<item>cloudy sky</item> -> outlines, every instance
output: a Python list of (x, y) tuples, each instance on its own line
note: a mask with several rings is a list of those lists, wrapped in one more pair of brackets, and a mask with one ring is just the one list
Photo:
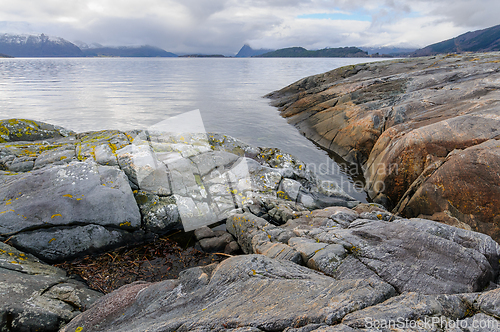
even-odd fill
[(175, 53), (212, 53), (235, 54), (246, 42), (254, 48), (277, 48), (301, 46), (311, 49), (346, 46), (407, 46), (422, 47), (429, 44), (451, 38), (465, 32), (500, 24), (500, 0), (494, 0), (263, 0), (0, 0), (0, 32), (31, 33), (42, 33), (62, 37), (70, 41), (96, 42), (105, 45), (153, 45)]

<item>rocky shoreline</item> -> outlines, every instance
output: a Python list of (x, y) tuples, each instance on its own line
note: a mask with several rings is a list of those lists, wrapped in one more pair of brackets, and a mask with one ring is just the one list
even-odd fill
[[(228, 331), (247, 332), (270, 331), (304, 332), (401, 331), (500, 331), (500, 245), (489, 235), (464, 228), (465, 222), (455, 217), (460, 228), (424, 218), (404, 218), (385, 209), (382, 205), (358, 203), (338, 187), (322, 184), (303, 162), (277, 149), (253, 147), (222, 134), (167, 133), (159, 131), (108, 131), (76, 133), (48, 124), (26, 120), (0, 120), (0, 327), (0, 331)], [(345, 148), (344, 158), (363, 163), (366, 171), (379, 140), (387, 131), (411, 127), (406, 120), (390, 126), (390, 115), (375, 126), (378, 103), (384, 103), (383, 95), (394, 101), (415, 82), (398, 73), (409, 66), (426, 67), (428, 59), (419, 59), (423, 64), (410, 62), (382, 63), (342, 69), (304, 80), (279, 92), (284, 113), (304, 108), (291, 115), (300, 117), (317, 143), (327, 146), (318, 133), (320, 126), (309, 126), (317, 115), (342, 106), (341, 117), (357, 125), (343, 128), (352, 135), (341, 140), (365, 149)], [(148, 243), (181, 228), (195, 230), (196, 249), (228, 256), (223, 262), (189, 268), (172, 278), (155, 281), (136, 281), (105, 295), (48, 263), (63, 263), (75, 258), (102, 253), (127, 245)], [(481, 161), (494, 157), (496, 144), (495, 109), (473, 117), (489, 120), (489, 127), (479, 126), (486, 138), (463, 150), (482, 148)], [(442, 57), (444, 71), (452, 75), (464, 59)], [(490, 79), (496, 72), (485, 74), (483, 66), (490, 66), (490, 55), (479, 55), (476, 69)], [(362, 77), (388, 71), (396, 76), (365, 84)], [(462, 152), (456, 149), (443, 160), (431, 160), (445, 165)], [(412, 119), (413, 113), (393, 111), (395, 118)], [(417, 184), (427, 183), (430, 166), (426, 167)], [(334, 102), (327, 97), (341, 90), (346, 92)], [(495, 105), (480, 98), (495, 95), (493, 90), (478, 98), (485, 105)], [(359, 126), (367, 121), (362, 114), (372, 120), (363, 132)], [(317, 109), (308, 106), (311, 101), (322, 100)], [(340, 78), (356, 82), (333, 83)], [(215, 222), (221, 225), (213, 229), (206, 226)], [(492, 172), (499, 171), (493, 163), (489, 163)], [(425, 121), (437, 122), (430, 116)], [(352, 102), (361, 98), (365, 103)]]
[(307, 137), (321, 146), (362, 167), (367, 184), (366, 189), (371, 198), (407, 218), (417, 217), (428, 218), (459, 227), (486, 233), (498, 241), (500, 237), (500, 178), (498, 174), (500, 167), (500, 53), (484, 53), (478, 54), (446, 55), (363, 64), (344, 67), (322, 74), (305, 78), (268, 96), (284, 117)]

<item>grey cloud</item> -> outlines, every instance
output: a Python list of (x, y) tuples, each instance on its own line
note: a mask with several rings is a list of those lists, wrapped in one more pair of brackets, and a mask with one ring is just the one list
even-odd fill
[[(454, 37), (455, 33), (499, 24), (497, 14), (500, 10), (500, 0), (467, 1), (463, 0), (253, 0), (145, 0), (143, 9), (139, 6), (129, 10), (124, 3), (133, 1), (108, 0), (102, 4), (112, 5), (107, 13), (98, 13), (90, 11), (85, 0), (78, 1), (56, 0), (45, 1), (17, 0), (8, 3), (0, 9), (1, 17), (24, 18), (31, 23), (29, 32), (42, 32), (63, 37), (69, 40), (82, 40), (88, 43), (96, 42), (106, 45), (133, 45), (148, 44), (160, 47), (173, 52), (234, 54), (243, 44), (248, 42), (257, 47), (276, 48), (294, 46), (302, 46), (308, 48), (372, 45), (400, 40), (420, 45), (439, 41), (429, 34), (429, 25), (438, 29), (445, 28), (448, 38)], [(303, 21), (294, 17), (303, 13), (324, 13), (339, 10), (365, 13), (372, 16), (371, 26), (364, 22), (350, 30), (347, 24), (328, 24), (323, 21), (311, 22), (306, 26)], [(426, 16), (424, 20), (416, 20), (399, 25), (402, 19), (416, 9)], [(57, 21), (62, 17), (74, 17), (80, 21), (74, 23)], [(428, 32), (420, 34), (408, 33), (416, 29)], [(408, 41), (404, 36), (414, 39)]]
[(499, 16), (500, 10), (500, 1), (496, 0), (481, 0), (477, 1), (463, 0), (440, 0), (438, 1), (429, 1), (433, 4), (438, 6), (436, 9), (432, 11), (432, 14), (445, 17), (457, 26), (470, 27), (488, 27), (500, 24)]

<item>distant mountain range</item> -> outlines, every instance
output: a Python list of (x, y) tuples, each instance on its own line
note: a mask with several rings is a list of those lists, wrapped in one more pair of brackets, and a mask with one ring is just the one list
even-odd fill
[[(493, 27), (466, 33), (454, 38), (427, 46), (417, 50), (405, 48), (385, 47), (365, 47), (361, 48), (353, 47), (329, 48), (318, 50), (308, 50), (302, 47), (292, 47), (275, 50), (263, 49), (253, 49), (248, 45), (244, 45), (235, 57), (376, 57), (390, 56), (394, 57), (413, 56), (425, 56), (438, 54), (472, 52), (481, 52), (500, 51), (500, 24)], [(95, 43), (90, 45), (77, 41), (78, 46), (60, 37), (53, 37), (42, 34), (38, 35), (28, 35), (0, 34), (0, 57), (177, 57), (178, 55), (153, 46), (123, 47), (106, 47)], [(211, 55), (189, 54), (188, 57), (222, 57), (222, 55)]]
[(330, 48), (323, 49), (319, 50), (308, 50), (302, 47), (292, 47), (290, 48), (278, 49), (278, 50), (266, 53), (256, 56), (257, 57), (323, 57), (369, 57), (368, 53), (356, 47)]
[(88, 48), (82, 50), (83, 56), (92, 57), (100, 56), (115, 57), (177, 57), (177, 55), (173, 53), (168, 52), (160, 48), (155, 47), (151, 46), (140, 46), (138, 47), (110, 47)]
[(117, 57), (176, 57), (177, 55), (156, 47), (150, 46), (126, 47), (104, 47), (98, 44), (89, 45), (82, 43), (80, 44), (81, 48), (74, 44), (62, 38), (43, 35), (24, 35), (0, 34), (0, 53), (8, 56), (19, 57), (94, 57), (98, 56)]
[(426, 56), (438, 54), (449, 53), (478, 52), (483, 52), (500, 51), (500, 25), (489, 28), (466, 33), (454, 38), (427, 46), (412, 53), (411, 56)]
[(82, 50), (72, 43), (58, 37), (50, 37), (43, 34), (39, 35), (20, 35), (2, 34), (0, 37), (0, 53), (15, 57), (76, 57), (83, 56)]

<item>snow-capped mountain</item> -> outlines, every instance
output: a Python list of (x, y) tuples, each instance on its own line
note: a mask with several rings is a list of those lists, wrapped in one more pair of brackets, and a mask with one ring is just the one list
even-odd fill
[(38, 35), (12, 34), (0, 34), (0, 53), (1, 53), (16, 57), (61, 57), (82, 56), (82, 51), (74, 44), (61, 38), (49, 36), (42, 34)]

